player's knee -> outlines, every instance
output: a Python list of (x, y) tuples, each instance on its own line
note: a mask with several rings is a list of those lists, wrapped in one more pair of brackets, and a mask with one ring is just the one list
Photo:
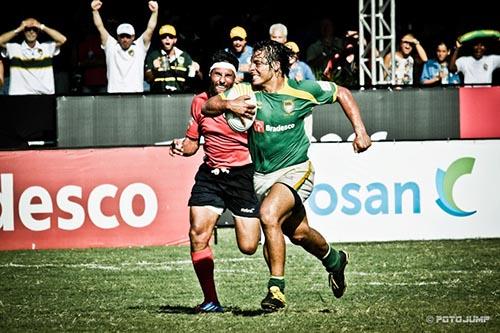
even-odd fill
[(238, 247), (241, 253), (248, 255), (251, 255), (255, 253), (257, 249), (260, 237), (260, 232), (259, 234), (247, 232), (248, 233), (237, 235), (237, 241)]
[(297, 245), (301, 245), (305, 239), (305, 236), (301, 235), (297, 235), (293, 234), (295, 235), (289, 236), (289, 238), (292, 244)]
[(267, 227), (272, 227), (279, 226), (279, 222), (278, 218), (274, 212), (268, 207), (261, 207), (260, 211), (260, 215), (261, 223), (264, 228)]
[(189, 234), (190, 240), (192, 244), (208, 244), (211, 237), (211, 232), (207, 230), (204, 229), (190, 228)]
[(256, 251), (258, 247), (258, 243), (254, 242), (250, 242), (248, 241), (246, 242), (240, 242), (238, 245), (240, 252), (246, 255), (253, 255)]
[(293, 244), (298, 245), (300, 245), (307, 239), (308, 235), (308, 228), (301, 226), (300, 226), (294, 230), (290, 234), (285, 232), (285, 233)]

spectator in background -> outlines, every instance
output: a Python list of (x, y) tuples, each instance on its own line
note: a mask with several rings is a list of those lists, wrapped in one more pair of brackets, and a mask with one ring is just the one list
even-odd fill
[(343, 39), (335, 36), (335, 26), (331, 19), (325, 18), (320, 21), (320, 38), (314, 42), (307, 48), (305, 61), (310, 65), (316, 78), (321, 78), (329, 60), (334, 54), (342, 50), (344, 43)]
[[(53, 68), (52, 58), (60, 53), (60, 47), (66, 42), (67, 38), (57, 30), (50, 28), (33, 18), (29, 18), (22, 21), (20, 25), (15, 29), (0, 35), (0, 48), (2, 48), (2, 56), (6, 57), (10, 59), (10, 70), (9, 95), (22, 95), (55, 94), (54, 73)], [(17, 43), (8, 43), (22, 31), (24, 35), (24, 40), (21, 44)], [(45, 33), (54, 41), (40, 43), (37, 39), (41, 33)]]
[(284, 24), (280, 23), (276, 23), (272, 25), (271, 24), (269, 31), (269, 35), (270, 39), (278, 42), (279, 43), (283, 44), (287, 42), (288, 29), (287, 28)]
[(294, 53), (290, 58), (290, 69), (288, 77), (295, 80), (299, 81), (306, 80), (314, 80), (316, 79), (309, 65), (306, 63), (299, 60), (299, 54), (300, 50), (297, 44), (293, 41), (289, 41), (284, 44)]
[(343, 49), (339, 52), (335, 52), (329, 60), (323, 72), (323, 78), (336, 83), (340, 85), (352, 88), (359, 85), (359, 65), (358, 61), (359, 39), (358, 31), (348, 30), (345, 35)]
[(105, 55), (100, 45), (100, 38), (96, 35), (89, 32), (83, 40), (78, 45), (77, 53), (78, 61), (78, 73), (80, 81), (81, 93), (92, 94), (103, 93), (107, 91), (106, 64)]
[(493, 79), (493, 73), (495, 69), (500, 68), (500, 55), (486, 55), (487, 49), (487, 39), (480, 38), (472, 40), (471, 44), (472, 46), (472, 56), (462, 56), (457, 59), (459, 52), (462, 48), (462, 44), (457, 40), (455, 50), (452, 55), (450, 62), (450, 70), (461, 72), (463, 75), (465, 84), (491, 84)]
[[(298, 45), (294, 42), (286, 42), (285, 44), (291, 51), (290, 62), (290, 66), (288, 76), (290, 78), (299, 81), (306, 79), (311, 80), (315, 80), (314, 74), (308, 64), (303, 62), (299, 61), (298, 53), (300, 52)], [(304, 117), (304, 128), (309, 139), (312, 142), (316, 141), (313, 135), (313, 117), (312, 113)]]
[(190, 91), (194, 79), (202, 79), (199, 63), (193, 61), (190, 55), (186, 52), (176, 47), (177, 39), (177, 32), (174, 26), (166, 24), (162, 26), (159, 31), (161, 47), (157, 50), (153, 50), (147, 57), (145, 68), (145, 76), (147, 81), (150, 85), (151, 92), (181, 93)]
[(8, 72), (9, 74), (9, 69), (8, 64), (4, 58), (0, 57), (0, 71), (2, 72), (1, 77), (2, 84), (1, 82), (0, 87), (0, 95), (8, 95), (9, 87), (9, 77)]
[(103, 3), (99, 0), (93, 0), (91, 4), (93, 19), (95, 25), (99, 33), (106, 57), (108, 86), (107, 84), (107, 92), (112, 93), (143, 92), (144, 88), (144, 61), (151, 42), (152, 36), (157, 23), (158, 9), (158, 2), (149, 0), (148, 4), (151, 14), (146, 30), (140, 37), (136, 39), (135, 30), (131, 24), (125, 23), (120, 24), (116, 30), (118, 40), (111, 36), (105, 28), (101, 17), (99, 11)]
[[(270, 39), (277, 42), (281, 44), (286, 44), (288, 39), (288, 29), (283, 23), (277, 23), (270, 26), (269, 33)], [(313, 128), (313, 118), (312, 113), (305, 117), (304, 126), (308, 137), (311, 142), (317, 140), (312, 136)], [(297, 70), (293, 74), (295, 78), (300, 78), (300, 75)], [(294, 59), (294, 55), (290, 59), (290, 67)], [(297, 47), (295, 48), (299, 49), (296, 43), (292, 42)], [(292, 44), (289, 44), (288, 48), (291, 48)], [(295, 66), (300, 66), (299, 64)]]
[[(417, 39), (411, 34), (405, 34), (400, 41), (399, 48), (395, 53), (395, 72), (394, 74), (395, 80), (394, 84), (399, 86), (406, 85), (414, 85), (414, 77), (419, 77), (418, 72), (419, 65), (424, 63), (428, 60), (426, 52)], [(389, 72), (388, 73), (389, 77), (391, 74), (391, 67), (392, 57), (390, 52), (384, 58), (384, 63)], [(416, 51), (415, 59), (413, 56), (414, 51)]]
[(0, 92), (3, 91), (4, 81), (4, 69), (3, 60), (4, 59), (0, 58)]
[(460, 84), (460, 78), (458, 74), (453, 72), (449, 71), (448, 62), (448, 56), (450, 55), (450, 51), (445, 42), (439, 42), (436, 49), (436, 59), (430, 59), (424, 63), (423, 70), (420, 79), (421, 84), (429, 86), (434, 85), (434, 86), (444, 84)]
[(253, 48), (247, 44), (247, 33), (245, 29), (239, 26), (235, 26), (230, 30), (231, 47), (224, 50), (234, 55), (239, 61), (239, 65), (237, 74), (236, 83), (244, 81), (249, 81), (249, 70)]

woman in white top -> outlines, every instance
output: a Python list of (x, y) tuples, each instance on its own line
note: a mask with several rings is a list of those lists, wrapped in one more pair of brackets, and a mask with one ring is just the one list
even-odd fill
[[(416, 51), (419, 59), (422, 63), (427, 61), (427, 55), (420, 43), (412, 34), (407, 34), (402, 37), (399, 47), (399, 50), (395, 52), (395, 56), (394, 63), (395, 61), (394, 85), (413, 85), (414, 72), (415, 60), (411, 53), (415, 50)], [(392, 57), (389, 52), (384, 58), (385, 67), (389, 70), (388, 76), (391, 74)]]

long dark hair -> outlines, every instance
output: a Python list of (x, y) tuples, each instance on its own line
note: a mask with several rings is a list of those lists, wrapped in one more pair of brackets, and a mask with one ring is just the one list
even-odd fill
[(280, 69), (284, 77), (289, 75), (289, 65), (290, 67), (289, 58), (294, 54), (291, 50), (283, 44), (277, 42), (273, 40), (263, 40), (255, 44), (253, 52), (254, 54), (258, 52), (263, 52), (265, 58), (268, 63), (271, 64), (274, 62), (280, 62)]

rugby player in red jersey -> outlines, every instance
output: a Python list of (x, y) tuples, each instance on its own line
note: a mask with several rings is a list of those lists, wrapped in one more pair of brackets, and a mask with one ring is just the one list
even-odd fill
[(198, 312), (224, 312), (218, 299), (214, 279), (214, 258), (209, 242), (218, 219), (225, 209), (230, 209), (234, 219), (237, 244), (242, 253), (250, 255), (256, 251), (260, 237), (260, 226), (258, 217), (259, 205), (253, 186), (254, 169), (248, 149), (246, 132), (237, 132), (231, 129), (223, 115), (215, 117), (205, 116), (201, 113), (202, 105), (211, 97), (223, 92), (232, 87), (235, 81), (238, 64), (238, 59), (226, 51), (217, 51), (212, 58), (212, 65), (209, 70), (210, 84), (208, 91), (195, 96), (191, 106), (191, 119), (184, 139), (174, 139), (170, 151), (171, 155), (191, 156), (197, 152), (200, 146), (200, 140), (203, 135), (205, 157), (195, 177), (195, 181), (188, 204), (190, 208), (190, 228), (189, 232), (192, 262), (204, 295), (204, 301), (194, 309)]

